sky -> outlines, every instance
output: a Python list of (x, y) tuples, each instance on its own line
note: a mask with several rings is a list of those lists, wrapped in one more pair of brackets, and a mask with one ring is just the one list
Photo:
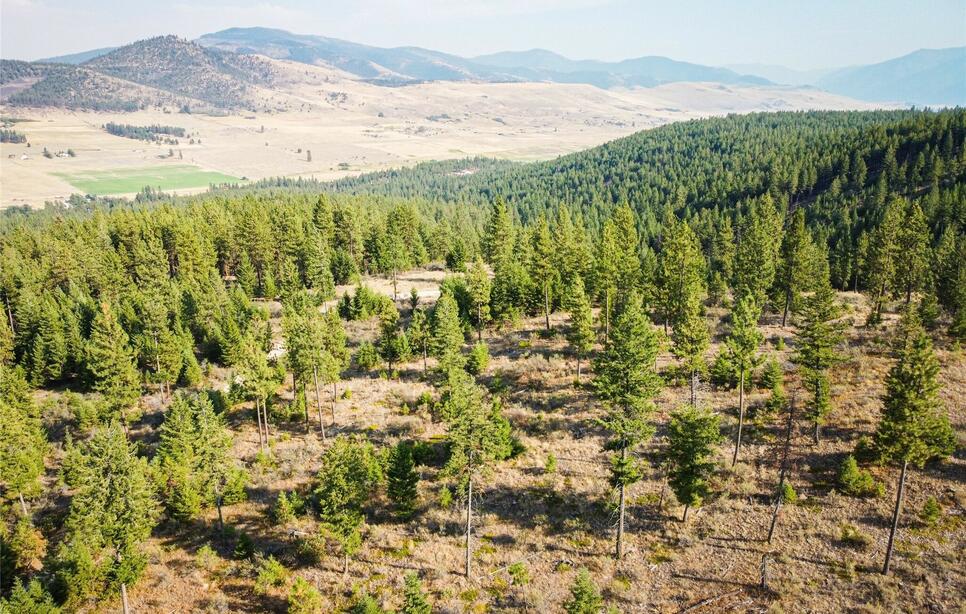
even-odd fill
[(546, 48), (574, 59), (616, 60), (645, 55), (658, 55), (709, 65), (748, 63), (778, 64), (802, 70), (879, 62), (922, 48), (966, 46), (966, 0), (663, 0), (365, 0), (0, 0), (0, 58), (33, 59), (123, 44), (161, 34), (176, 34), (188, 38), (234, 26), (276, 27), (302, 34), (317, 34), (380, 46), (412, 45), (468, 56), (507, 50)]

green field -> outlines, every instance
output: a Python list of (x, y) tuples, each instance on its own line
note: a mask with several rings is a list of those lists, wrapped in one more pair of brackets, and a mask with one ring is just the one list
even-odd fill
[(85, 194), (100, 195), (131, 193), (138, 192), (146, 186), (162, 190), (168, 190), (203, 187), (213, 184), (239, 181), (239, 178), (212, 171), (207, 171), (193, 165), (175, 165), (139, 168), (131, 168), (103, 171), (88, 171), (69, 173), (55, 173), (58, 177), (62, 178)]

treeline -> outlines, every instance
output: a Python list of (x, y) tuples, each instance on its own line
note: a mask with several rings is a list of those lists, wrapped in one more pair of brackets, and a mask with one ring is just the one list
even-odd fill
[(173, 139), (162, 139), (160, 135), (164, 135), (182, 138), (186, 136), (185, 130), (180, 127), (153, 124), (148, 126), (138, 126), (127, 124), (121, 124), (109, 122), (102, 127), (110, 134), (127, 138), (150, 141), (159, 141), (164, 140), (165, 143), (177, 144), (177, 141)]
[(26, 136), (22, 133), (9, 129), (0, 129), (0, 143), (12, 143), (17, 144), (27, 142)]

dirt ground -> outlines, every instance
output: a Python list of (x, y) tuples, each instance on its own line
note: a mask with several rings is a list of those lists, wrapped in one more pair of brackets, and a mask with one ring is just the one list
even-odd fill
[[(15, 124), (14, 129), (27, 135), (29, 144), (0, 144), (0, 207), (15, 205), (42, 206), (45, 201), (65, 198), (78, 190), (54, 174), (184, 164), (248, 179), (283, 176), (327, 179), (430, 160), (480, 155), (517, 160), (545, 159), (591, 147), (616, 138), (674, 121), (732, 113), (759, 111), (826, 109), (868, 109), (876, 106), (809, 88), (730, 86), (706, 83), (678, 83), (652, 88), (602, 90), (588, 85), (541, 83), (472, 83), (438, 82), (399, 87), (378, 87), (329, 68), (272, 60), (281, 76), (276, 88), (257, 92), (268, 111), (242, 112), (224, 116), (183, 114), (172, 108), (125, 113), (80, 112), (57, 109), (23, 109), (0, 105), (1, 116), (31, 120)], [(136, 125), (160, 124), (181, 127), (201, 142), (190, 145), (186, 137), (174, 148), (174, 157), (166, 158), (170, 147), (110, 135), (100, 128), (111, 121)], [(45, 146), (53, 153), (73, 148), (77, 157), (46, 159), (40, 154)], [(208, 189), (205, 185), (182, 193)]]
[[(389, 608), (398, 607), (404, 573), (417, 571), (438, 612), (560, 611), (578, 567), (588, 567), (608, 603), (625, 612), (963, 612), (966, 481), (966, 460), (959, 454), (943, 464), (910, 472), (892, 576), (879, 575), (895, 493), (896, 469), (872, 468), (887, 490), (884, 498), (850, 498), (833, 491), (836, 469), (860, 437), (875, 430), (889, 359), (887, 333), (853, 326), (848, 330), (848, 362), (833, 375), (833, 411), (819, 444), (813, 444), (811, 426), (801, 417), (794, 422), (789, 474), (800, 501), (783, 507), (773, 543), (765, 543), (784, 433), (785, 415), (747, 429), (738, 466), (730, 468), (737, 409), (737, 393), (700, 385), (699, 401), (720, 413), (725, 441), (719, 448), (719, 468), (713, 480), (714, 496), (684, 522), (670, 491), (660, 508), (663, 478), (654, 461), (662, 446), (668, 412), (687, 401), (687, 386), (667, 386), (658, 398), (657, 435), (642, 453), (652, 467), (629, 492), (627, 555), (619, 564), (612, 557), (615, 519), (603, 433), (594, 420), (602, 411), (587, 384), (593, 375), (587, 366), (582, 384), (575, 383), (576, 365), (563, 337), (568, 317), (554, 314), (552, 337), (542, 333), (542, 318), (529, 318), (514, 329), (484, 333), (493, 358), (480, 381), (504, 402), (504, 411), (527, 450), (515, 459), (496, 464), (481, 485), (476, 507), (473, 580), (462, 577), (463, 518), (458, 501), (446, 510), (439, 505), (437, 468), (421, 467), (419, 514), (410, 523), (394, 520), (384, 496), (369, 510), (364, 545), (344, 577), (338, 554), (308, 555), (304, 544), (318, 529), (311, 516), (276, 527), (267, 514), (280, 490), (310, 490), (324, 447), (310, 390), (311, 423), (274, 421), (271, 463), (260, 463), (253, 409), (247, 404), (233, 408), (227, 416), (236, 436), (236, 452), (252, 473), (248, 500), (224, 510), (233, 532), (250, 535), (259, 554), (276, 556), (291, 572), (320, 588), (328, 612), (347, 605), (358, 591), (368, 591)], [(148, 545), (150, 563), (142, 580), (129, 591), (134, 612), (200, 612), (285, 611), (287, 587), (254, 593), (255, 564), (232, 557), (235, 537), (219, 538), (214, 512), (191, 526), (161, 525)], [(398, 375), (350, 372), (340, 384), (332, 420), (328, 390), (323, 399), (327, 435), (364, 433), (380, 446), (402, 439), (439, 440), (445, 431), (417, 401), (425, 391), (437, 398), (435, 374), (424, 375), (420, 359), (399, 367)], [(966, 428), (966, 361), (962, 348), (937, 338), (943, 398), (962, 445)], [(765, 316), (763, 354), (778, 356), (785, 371), (788, 396), (804, 400), (793, 365), (794, 327), (780, 328), (777, 316)], [(408, 300), (409, 287), (418, 287), (424, 306), (434, 302), (443, 272), (413, 271), (400, 277), (400, 304)], [(164, 410), (157, 394), (144, 397), (145, 416), (132, 433), (150, 447)], [(925, 526), (916, 515), (930, 495), (940, 500), (944, 514), (936, 526)], [(375, 321), (346, 324), (351, 346), (377, 335)], [(41, 525), (54, 523), (66, 499), (62, 496), (39, 502)], [(842, 293), (853, 324), (865, 321), (865, 300), (858, 294)], [(726, 330), (720, 320), (725, 311), (711, 309), (715, 335), (709, 358), (714, 356)], [(841, 540), (844, 524), (852, 524), (869, 541), (862, 547)], [(522, 561), (530, 579), (514, 585), (506, 567)], [(212, 368), (206, 386), (224, 389), (228, 372)], [(63, 434), (63, 416), (46, 415), (54, 441)], [(370, 288), (392, 294), (388, 279), (365, 279)], [(766, 391), (755, 389), (748, 397), (749, 408), (764, 402)], [(549, 474), (544, 467), (551, 452), (557, 459), (557, 470)], [(662, 371), (674, 363), (666, 351), (658, 359)], [(760, 587), (763, 558), (767, 558), (767, 587)], [(280, 406), (291, 400), (291, 388), (282, 388)], [(215, 556), (198, 555), (205, 544), (214, 549)], [(117, 604), (106, 603), (98, 611), (113, 611)]]

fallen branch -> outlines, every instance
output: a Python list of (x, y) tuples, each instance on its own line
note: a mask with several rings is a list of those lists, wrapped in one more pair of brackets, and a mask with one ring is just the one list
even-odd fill
[(683, 614), (696, 611), (701, 608), (724, 598), (738, 594), (746, 589), (742, 587), (726, 593), (704, 599), (679, 611), (679, 614)]

